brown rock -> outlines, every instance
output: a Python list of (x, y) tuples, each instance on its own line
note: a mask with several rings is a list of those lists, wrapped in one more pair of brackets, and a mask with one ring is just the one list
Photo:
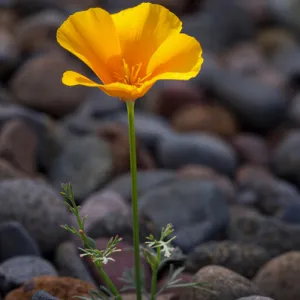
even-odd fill
[(199, 270), (196, 274), (194, 278), (194, 282), (205, 283), (207, 287), (206, 289), (202, 289), (188, 288), (184, 289), (180, 295), (179, 299), (182, 300), (235, 300), (241, 297), (249, 296), (257, 294), (260, 294), (258, 288), (251, 281), (240, 275), (228, 269), (221, 267), (212, 265), (203, 268)]
[(30, 300), (35, 292), (42, 290), (62, 300), (72, 300), (76, 296), (88, 296), (89, 290), (97, 290), (94, 286), (87, 282), (67, 277), (41, 276), (33, 279), (19, 288), (14, 290), (8, 294), (5, 298), (5, 300)]
[[(127, 130), (121, 126), (116, 124), (110, 124), (112, 125), (102, 126), (98, 132), (99, 136), (103, 138), (110, 143), (113, 155), (114, 167), (113, 173), (119, 175), (128, 172), (130, 169), (130, 160), (129, 141), (128, 137)], [(137, 166), (139, 170), (149, 170), (155, 168), (155, 163), (153, 159), (146, 149), (142, 147), (138, 140), (136, 141), (137, 147)]]
[(36, 164), (37, 142), (37, 138), (34, 132), (24, 122), (17, 120), (11, 120), (5, 124), (0, 133), (0, 157), (4, 158), (17, 168), (22, 171), (31, 175), (36, 172)]
[(15, 13), (13, 9), (7, 8), (1, 8), (0, 6), (0, 28), (7, 29), (5, 30), (12, 31), (14, 28), (17, 20), (17, 16)]
[[(134, 263), (133, 246), (125, 241), (118, 242), (117, 248), (121, 249), (123, 251), (113, 253), (111, 256), (115, 261), (109, 261), (105, 266), (104, 264), (104, 269), (109, 277), (113, 282), (117, 288), (119, 290), (124, 287), (125, 283), (122, 281), (120, 279), (125, 271), (134, 267)], [(151, 283), (151, 271), (149, 266), (145, 259), (141, 258), (141, 263), (144, 270), (145, 286), (146, 289), (149, 290)], [(104, 283), (100, 275), (91, 260), (87, 258), (88, 265), (95, 279), (98, 284), (103, 285)], [(96, 240), (96, 245), (98, 249), (102, 250), (106, 248), (109, 239), (105, 238), (101, 238)], [(127, 292), (132, 292), (131, 290)]]
[(8, 29), (3, 28), (2, 29), (0, 25), (0, 67), (1, 65), (0, 72), (0, 77), (4, 77), (16, 67), (19, 57), (19, 53), (15, 39), (12, 33), (7, 30)]
[(9, 162), (4, 159), (0, 158), (0, 180), (7, 179), (11, 179), (28, 177), (28, 175), (16, 168)]
[(199, 131), (210, 132), (225, 136), (231, 136), (236, 134), (237, 129), (237, 125), (236, 121), (234, 117), (228, 110), (223, 107), (219, 106), (209, 106), (199, 105), (195, 106), (191, 105), (183, 108), (174, 113), (172, 118), (171, 123), (174, 129), (180, 132), (192, 132)]
[(58, 49), (59, 47), (56, 41), (56, 33), (57, 29), (62, 23), (65, 19), (65, 16), (57, 11), (51, 10), (46, 10), (36, 14), (34, 14), (22, 19), (17, 23), (15, 33), (16, 41), (19, 48), (23, 52), (30, 52), (48, 50), (54, 48)]
[(33, 109), (47, 113), (56, 117), (61, 117), (75, 110), (83, 100), (87, 90), (85, 87), (68, 87), (62, 84), (61, 79), (64, 72), (68, 70), (73, 70), (81, 73), (85, 73), (83, 71), (76, 61), (72, 59), (64, 53), (54, 51), (49, 53), (45, 53), (29, 60), (15, 73), (10, 83), (11, 90), (16, 99), (16, 101), (22, 105), (27, 106)]
[(295, 251), (286, 253), (273, 259), (261, 268), (254, 279), (254, 283), (268, 296), (277, 300), (293, 300), (300, 299), (300, 288), (299, 281), (300, 271), (299, 267), (300, 263), (300, 251)]
[[(136, 294), (125, 294), (123, 295), (122, 296), (122, 300), (136, 300), (137, 298), (136, 299)], [(171, 300), (172, 296), (172, 294), (161, 294), (163, 295), (159, 295), (156, 299), (157, 300)], [(144, 297), (143, 295), (142, 300), (146, 300), (148, 299), (145, 295)]]
[(145, 97), (144, 101), (146, 110), (148, 110), (156, 114), (163, 116), (167, 118), (171, 118), (174, 113), (181, 110), (184, 106), (194, 105), (203, 102), (204, 96), (196, 87), (187, 82), (180, 82), (170, 83), (162, 83), (161, 85), (153, 87)]
[(233, 138), (232, 143), (241, 159), (246, 162), (255, 165), (260, 165), (267, 166), (269, 162), (269, 150), (267, 144), (263, 138), (253, 134), (249, 134), (245, 133), (246, 134), (241, 134), (237, 135)]

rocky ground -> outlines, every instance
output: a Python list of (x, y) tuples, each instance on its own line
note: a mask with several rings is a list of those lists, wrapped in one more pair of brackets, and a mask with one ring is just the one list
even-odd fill
[[(144, 98), (136, 102), (136, 127), (138, 142), (138, 183), (142, 237), (170, 222), (175, 226), (177, 238), (175, 243), (183, 252), (175, 263), (186, 266), (184, 279), (208, 283), (216, 293), (212, 294), (202, 290), (174, 290), (160, 299), (195, 300), (300, 300), (300, 294), (300, 59), (300, 0), (237, 0), (156, 0), (179, 14), (184, 23), (184, 31), (196, 37), (203, 45), (205, 62), (198, 77), (188, 82), (158, 82)], [(69, 88), (61, 84), (61, 73), (69, 69), (87, 72), (87, 68), (57, 45), (55, 38), (57, 28), (71, 12), (100, 5), (112, 12), (137, 4), (138, 0), (0, 0), (0, 299), (15, 300), (70, 299), (74, 296), (86, 295), (89, 289), (102, 283), (97, 272), (90, 263), (79, 258), (77, 248), (80, 244), (58, 225), (74, 222), (59, 194), (62, 181), (72, 181), (77, 202), (82, 205), (82, 215), (88, 215), (86, 230), (102, 249), (111, 236), (118, 234), (125, 238), (120, 247), (125, 248), (132, 245), (130, 217), (130, 185), (127, 116), (124, 104), (96, 90), (82, 87)], [(121, 252), (116, 255), (117, 262), (107, 265), (106, 270), (118, 287), (122, 284), (118, 279), (125, 268), (133, 265), (132, 252)], [(150, 271), (145, 263), (145, 285), (149, 286)], [(165, 273), (162, 269), (160, 276), (160, 286), (165, 281)], [(134, 295), (127, 294), (123, 299), (134, 300)]]

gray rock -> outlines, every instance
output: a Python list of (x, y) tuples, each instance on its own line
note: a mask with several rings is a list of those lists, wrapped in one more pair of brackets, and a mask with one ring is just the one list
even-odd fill
[(212, 265), (203, 268), (198, 271), (195, 276), (194, 281), (202, 283), (206, 283), (210, 287), (207, 289), (196, 289), (194, 288), (184, 289), (182, 293), (179, 298), (179, 300), (235, 300), (240, 297), (249, 296), (255, 294), (260, 294), (258, 287), (249, 280), (238, 274), (232, 271), (222, 267)]
[[(150, 170), (148, 171), (138, 171), (137, 175), (138, 179), (137, 186), (138, 184), (138, 194), (140, 195), (144, 193), (148, 190), (170, 181), (176, 179), (176, 173), (172, 171), (166, 170)], [(126, 173), (116, 178), (109, 183), (106, 187), (107, 190), (112, 190), (120, 194), (125, 200), (131, 201), (131, 173)]]
[(87, 197), (91, 193), (105, 184), (108, 180), (111, 174), (113, 166), (113, 160), (111, 150), (108, 143), (95, 136), (86, 136), (68, 142), (61, 153), (54, 162), (49, 172), (50, 179), (54, 187), (59, 191), (61, 190), (61, 182), (72, 182), (74, 194), (76, 199), (81, 200)]
[(218, 137), (210, 134), (200, 133), (202, 134), (175, 134), (166, 138), (161, 140), (158, 146), (158, 158), (163, 167), (167, 168), (176, 169), (187, 164), (202, 164), (227, 175), (232, 175), (234, 172), (237, 164), (236, 155), (232, 147)]
[(228, 211), (224, 194), (214, 182), (210, 181), (205, 181), (190, 179), (183, 179), (179, 180), (175, 180), (148, 191), (139, 198), (139, 206), (141, 214), (147, 216), (153, 223), (155, 227), (159, 229), (169, 223), (174, 225), (176, 238), (174, 242), (177, 245), (185, 252), (189, 251), (194, 247), (205, 241), (212, 239), (224, 229), (228, 221)]
[(53, 296), (46, 292), (42, 290), (35, 292), (31, 299), (32, 300), (58, 300), (58, 298)]
[(22, 284), (36, 277), (42, 276), (44, 275), (57, 276), (57, 272), (50, 262), (49, 262), (44, 259), (40, 257), (32, 256), (18, 256), (7, 260), (0, 265), (0, 273), (4, 274), (5, 278), (10, 281), (16, 284)]
[(245, 297), (237, 299), (238, 300), (274, 300), (268, 297), (258, 296), (248, 296), (250, 297)]
[(247, 278), (252, 278), (260, 267), (270, 259), (268, 252), (263, 248), (254, 244), (246, 243), (236, 243), (229, 241), (224, 241), (222, 242), (210, 242), (204, 243), (195, 248), (192, 252), (188, 254), (187, 260), (185, 266), (187, 272), (196, 272), (202, 267), (213, 264), (225, 267)]
[(25, 256), (23, 255), (39, 256), (40, 252), (39, 248), (35, 241), (29, 234), (27, 230), (18, 222), (12, 221), (10, 222), (5, 222), (0, 225), (0, 263), (6, 260), (15, 256)]
[(230, 210), (230, 225), (228, 229), (228, 235), (230, 240), (235, 241), (256, 244), (264, 248), (273, 256), (293, 250), (300, 250), (300, 227), (299, 225), (290, 225), (283, 222), (277, 218), (264, 216), (251, 209), (243, 207), (233, 206)]
[(85, 281), (95, 284), (94, 280), (88, 270), (79, 256), (79, 253), (76, 246), (71, 242), (66, 242), (59, 245), (56, 250), (55, 263), (59, 271), (60, 276), (76, 278)]
[(9, 221), (15, 221), (20, 222), (29, 233), (38, 243), (42, 251), (51, 251), (57, 245), (68, 238), (69, 234), (59, 226), (62, 224), (70, 224), (70, 217), (63, 201), (62, 197), (53, 190), (51, 186), (39, 180), (19, 179), (13, 180), (4, 180), (0, 182), (0, 203), (1, 207), (0, 214), (0, 224)]

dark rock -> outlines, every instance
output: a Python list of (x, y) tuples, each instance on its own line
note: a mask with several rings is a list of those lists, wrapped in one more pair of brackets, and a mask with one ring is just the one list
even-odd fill
[(1, 223), (9, 221), (19, 221), (34, 239), (35, 238), (41, 248), (41, 250), (45, 252), (53, 250), (58, 244), (67, 239), (69, 235), (66, 231), (59, 227), (62, 224), (70, 224), (70, 217), (61, 197), (47, 184), (39, 180), (19, 179), (7, 180), (0, 181), (0, 206), (1, 204), (0, 217)]
[(3, 159), (0, 158), (0, 178), (1, 180), (6, 179), (26, 178), (30, 177), (29, 176), (29, 175), (21, 171), (14, 166), (9, 162), (7, 160)]
[(188, 288), (184, 289), (182, 293), (179, 298), (181, 300), (235, 300), (240, 297), (249, 296), (255, 294), (259, 294), (259, 290), (256, 285), (244, 277), (234, 272), (222, 267), (212, 265), (203, 268), (199, 270), (196, 274), (193, 281), (201, 283), (205, 282), (210, 287), (207, 289), (202, 289)]
[(106, 183), (111, 175), (113, 166), (111, 150), (108, 143), (95, 136), (86, 136), (68, 142), (59, 156), (54, 161), (49, 171), (49, 177), (54, 187), (59, 191), (61, 190), (61, 183), (66, 182), (72, 182), (74, 194), (76, 199), (81, 200), (87, 197), (91, 193)]
[[(17, 256), (7, 260), (0, 265), (0, 274), (4, 274), (5, 281), (7, 280), (10, 285), (19, 286), (32, 279), (40, 276), (47, 275), (56, 276), (57, 272), (51, 263), (39, 257), (33, 256)], [(6, 290), (1, 292), (5, 293), (10, 292)]]
[(211, 87), (216, 96), (221, 100), (223, 104), (227, 106), (235, 112), (240, 121), (252, 129), (259, 130), (266, 130), (270, 129), (276, 125), (283, 119), (287, 106), (287, 99), (282, 91), (271, 86), (262, 83), (258, 80), (253, 78), (249, 78), (238, 73), (222, 70), (213, 73)]
[(91, 276), (82, 260), (76, 246), (71, 242), (66, 242), (59, 245), (56, 250), (55, 259), (55, 263), (58, 269), (60, 276), (70, 277), (86, 281), (94, 284), (94, 281)]
[(225, 241), (223, 242), (212, 242), (204, 243), (197, 247), (190, 253), (189, 252), (185, 266), (187, 272), (196, 272), (202, 267), (213, 264), (227, 268), (247, 278), (252, 278), (260, 267), (267, 262), (270, 258), (267, 251), (263, 248), (254, 244), (240, 243), (236, 243), (229, 241)]
[(74, 111), (83, 100), (86, 94), (86, 88), (81, 86), (69, 88), (61, 83), (62, 74), (67, 70), (73, 70), (80, 73), (84, 73), (81, 66), (74, 60), (70, 58), (65, 54), (58, 51), (53, 51), (48, 53), (44, 53), (30, 59), (23, 64), (14, 75), (10, 83), (10, 87), (16, 101), (22, 105), (27, 106), (36, 110), (41, 111), (56, 117), (61, 117)]
[(37, 149), (37, 145), (38, 141), (35, 133), (27, 124), (21, 121), (17, 120), (13, 120), (6, 123), (2, 128), (0, 135), (0, 157), (4, 158), (11, 163), (16, 167), (22, 171), (31, 175), (35, 174), (36, 170)]
[[(289, 223), (300, 223), (300, 195), (296, 187), (289, 183), (278, 179), (272, 176), (272, 174), (265, 170), (266, 169), (248, 165), (250, 166), (245, 166), (239, 169), (237, 173), (237, 196), (236, 201), (241, 204), (251, 205), (255, 207), (264, 214), (278, 217)], [(289, 214), (293, 208), (293, 215)]]
[(288, 114), (287, 117), (290, 122), (292, 126), (296, 126), (298, 129), (300, 126), (300, 94), (298, 93), (291, 101), (289, 104)]
[(90, 283), (86, 282), (80, 280), (67, 277), (42, 276), (33, 279), (26, 283), (21, 287), (12, 291), (6, 296), (5, 300), (31, 300), (34, 294), (39, 291), (42, 290), (59, 299), (64, 300), (70, 300), (76, 297), (81, 296), (88, 297), (90, 290), (96, 290), (95, 286), (91, 285)]
[(299, 275), (300, 272), (298, 267), (300, 262), (300, 252), (289, 252), (275, 258), (262, 267), (254, 279), (254, 283), (263, 291), (266, 296), (269, 296), (277, 300), (294, 300), (299, 299), (300, 295), (300, 288), (298, 282)]
[(174, 134), (161, 140), (158, 146), (158, 157), (161, 164), (166, 168), (176, 169), (188, 164), (199, 164), (210, 167), (219, 172), (228, 175), (232, 175), (235, 170), (237, 162), (235, 153), (231, 146), (216, 136), (210, 134), (201, 133), (197, 134)]
[(185, 252), (189, 251), (194, 247), (205, 241), (212, 239), (222, 232), (228, 221), (228, 214), (225, 197), (215, 183), (211, 181), (206, 181), (183, 179), (178, 179), (164, 184), (148, 191), (139, 198), (139, 202), (141, 215), (147, 216), (153, 223), (155, 227), (159, 229), (169, 223), (174, 226), (176, 238), (174, 242), (177, 245)]
[(26, 230), (20, 223), (12, 221), (13, 222), (0, 223), (0, 245), (1, 243), (0, 252), (0, 263), (6, 260), (15, 256), (40, 256), (40, 251), (35, 241), (29, 234)]
[(274, 300), (268, 297), (258, 296), (248, 296), (250, 297), (245, 297), (237, 299), (238, 300)]
[(257, 135), (249, 133), (240, 134), (233, 137), (232, 143), (238, 154), (243, 162), (249, 163), (255, 165), (260, 165), (267, 166), (269, 162), (269, 150), (265, 140)]
[(57, 300), (59, 299), (42, 290), (35, 292), (32, 297), (31, 300)]
[[(152, 170), (150, 171), (139, 171), (137, 175), (138, 179), (137, 186), (138, 184), (138, 194), (141, 195), (147, 191), (154, 188), (173, 180), (176, 179), (176, 175), (173, 171), (165, 170)], [(120, 194), (125, 200), (131, 201), (131, 177), (130, 173), (128, 173), (117, 177), (109, 183), (106, 187), (106, 189), (114, 191)]]
[(243, 207), (232, 207), (230, 211), (230, 224), (228, 232), (229, 239), (236, 242), (253, 243), (258, 245), (266, 249), (270, 255), (274, 256), (288, 251), (300, 249), (300, 239), (298, 239), (300, 232), (300, 225), (291, 225), (284, 223), (276, 218), (272, 217), (266, 217), (253, 210)]

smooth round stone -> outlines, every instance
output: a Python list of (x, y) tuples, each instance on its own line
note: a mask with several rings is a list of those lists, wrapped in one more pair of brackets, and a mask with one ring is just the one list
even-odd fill
[(47, 252), (52, 250), (60, 243), (69, 237), (69, 233), (61, 228), (60, 227), (61, 224), (70, 224), (70, 216), (61, 196), (53, 190), (51, 186), (39, 180), (21, 179), (15, 179), (0, 181), (0, 203), (1, 207), (0, 214), (0, 224), (9, 221), (15, 221), (20, 222), (29, 233), (38, 243), (43, 252)]
[(101, 220), (107, 215), (111, 213), (115, 213), (119, 212), (125, 215), (130, 213), (130, 208), (126, 201), (117, 193), (113, 191), (107, 190), (97, 192), (93, 194), (84, 201), (81, 205), (80, 213), (84, 216), (88, 216), (85, 222), (85, 230), (88, 231), (96, 225), (94, 224)]
[(273, 259), (261, 268), (254, 279), (254, 283), (263, 291), (266, 296), (269, 296), (277, 300), (295, 300), (300, 298), (300, 287), (298, 283), (298, 279), (300, 275), (299, 265), (300, 263), (300, 251), (292, 251), (284, 254)]
[(65, 146), (61, 153), (54, 162), (49, 172), (50, 179), (54, 187), (59, 191), (61, 191), (61, 182), (70, 182), (72, 183), (74, 195), (76, 199), (81, 200), (85, 198), (90, 194), (105, 184), (110, 176), (113, 168), (113, 160), (111, 150), (108, 143), (95, 136), (86, 136), (69, 141)]
[(213, 73), (211, 88), (223, 104), (233, 111), (242, 123), (255, 130), (268, 130), (279, 124), (282, 119), (287, 108), (287, 99), (283, 91), (262, 83), (256, 79), (244, 76), (236, 72), (231, 72), (224, 70), (219, 70)]
[(266, 249), (271, 256), (278, 255), (293, 250), (300, 250), (300, 225), (291, 225), (284, 223), (277, 218), (263, 216), (256, 211), (242, 206), (233, 206), (230, 210), (230, 225), (228, 228), (228, 238), (231, 240), (236, 242), (253, 243)]
[(221, 242), (210, 242), (204, 243), (195, 248), (192, 252), (188, 254), (187, 260), (185, 266), (187, 272), (196, 272), (204, 266), (213, 264), (228, 268), (247, 278), (252, 278), (260, 267), (267, 262), (270, 258), (267, 251), (263, 248), (254, 244), (246, 243), (237, 243), (229, 241), (225, 241)]
[(34, 300), (57, 300), (59, 299), (42, 290), (35, 292), (31, 299)]
[(184, 289), (178, 300), (234, 300), (240, 298), (238, 297), (250, 296), (254, 294), (260, 294), (257, 286), (246, 278), (228, 269), (221, 267), (212, 265), (203, 268), (199, 270), (196, 274), (194, 278), (194, 282), (205, 283), (210, 287), (206, 289), (200, 289), (190, 288)]
[(94, 280), (80, 257), (80, 254), (75, 244), (71, 242), (67, 241), (59, 245), (56, 250), (55, 257), (55, 265), (57, 266), (60, 276), (70, 277), (86, 281), (94, 284)]
[(295, 182), (300, 187), (300, 154), (298, 150), (300, 146), (300, 130), (294, 130), (287, 133), (279, 143), (275, 147), (272, 154), (272, 165), (276, 174), (279, 176), (286, 178)]
[[(148, 190), (154, 188), (172, 180), (176, 179), (176, 173), (172, 171), (166, 170), (152, 170), (148, 171), (138, 171), (137, 175), (138, 181), (137, 179), (137, 184), (138, 194), (140, 195), (144, 193)], [(116, 192), (122, 196), (125, 200), (131, 201), (131, 173), (127, 173), (117, 177), (113, 180), (105, 187), (107, 190), (111, 190)]]
[(200, 133), (198, 134), (174, 134), (160, 141), (157, 153), (159, 161), (163, 167), (173, 169), (179, 168), (188, 164), (199, 164), (210, 167), (219, 172), (227, 175), (231, 175), (234, 173), (237, 163), (235, 151), (230, 145), (216, 136), (211, 134)]
[(8, 281), (12, 281), (16, 284), (23, 284), (28, 281), (36, 277), (45, 275), (49, 275), (56, 276), (57, 272), (51, 263), (40, 257), (34, 256), (17, 256), (7, 260), (0, 265), (0, 273), (4, 274)]
[(10, 222), (0, 223), (0, 263), (6, 260), (15, 256), (25, 256), (23, 255), (39, 256), (40, 252), (39, 248), (34, 239), (30, 236), (28, 232), (19, 222), (12, 221)]
[(159, 229), (169, 223), (174, 226), (176, 238), (174, 242), (177, 245), (185, 252), (189, 251), (194, 247), (205, 241), (212, 239), (224, 229), (228, 221), (228, 212), (225, 195), (215, 183), (211, 181), (202, 181), (194, 179), (182, 179), (169, 182), (147, 192), (139, 198), (139, 202), (140, 214), (148, 217), (157, 229)]

